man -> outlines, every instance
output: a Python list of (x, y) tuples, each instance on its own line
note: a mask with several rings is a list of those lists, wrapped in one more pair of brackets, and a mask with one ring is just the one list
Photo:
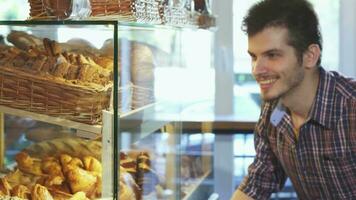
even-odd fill
[(252, 6), (244, 20), (244, 26), (248, 36), (248, 52), (252, 59), (252, 72), (260, 87), (262, 97), (265, 102), (258, 122), (255, 129), (255, 142), (256, 156), (254, 162), (249, 166), (248, 173), (231, 199), (235, 200), (252, 199), (260, 200), (269, 199), (270, 195), (283, 187), (287, 177), (289, 177), (300, 200), (315, 200), (313, 199), (331, 200), (356, 199), (356, 80), (345, 77), (336, 72), (327, 72), (320, 66), (322, 46), (318, 20), (311, 4), (305, 0), (264, 0)]

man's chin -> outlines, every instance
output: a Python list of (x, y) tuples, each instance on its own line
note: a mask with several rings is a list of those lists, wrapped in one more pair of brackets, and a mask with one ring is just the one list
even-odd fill
[(278, 96), (267, 95), (265, 94), (261, 94), (261, 99), (265, 102), (271, 102), (279, 98), (278, 97)]

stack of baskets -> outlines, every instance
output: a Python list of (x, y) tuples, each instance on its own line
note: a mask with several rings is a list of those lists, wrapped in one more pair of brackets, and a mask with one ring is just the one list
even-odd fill
[(31, 18), (38, 19), (48, 18), (49, 19), (53, 18), (54, 19), (63, 19), (69, 17), (71, 13), (72, 7), (72, 0), (28, 0), (30, 5), (30, 14)]
[[(137, 21), (158, 24), (162, 24), (163, 12), (163, 8), (164, 0), (28, 0), (31, 8), (30, 13), (31, 19), (65, 19), (71, 16), (81, 16), (78, 18), (83, 18), (90, 17), (94, 19), (97, 17), (112, 17), (116, 19), (122, 19), (126, 21)], [(82, 16), (78, 13), (83, 13), (90, 16)]]
[[(79, 12), (82, 7), (84, 9), (83, 5), (90, 5), (89, 7), (91, 11), (89, 16), (86, 17), (119, 15), (126, 16), (133, 16), (135, 11), (134, 0), (28, 0), (30, 5), (30, 15), (32, 19), (64, 19), (70, 17), (70, 16), (74, 10), (79, 10)], [(84, 4), (83, 1), (88, 1)]]
[(134, 5), (133, 0), (90, 0), (91, 9), (92, 11), (91, 16), (100, 16), (119, 15), (133, 15), (134, 11)]

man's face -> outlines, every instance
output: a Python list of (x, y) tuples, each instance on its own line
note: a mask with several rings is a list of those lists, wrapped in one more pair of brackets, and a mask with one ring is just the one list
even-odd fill
[(288, 44), (288, 29), (281, 27), (269, 27), (253, 36), (249, 37), (248, 42), (248, 53), (250, 54), (252, 61), (252, 73), (260, 87), (262, 99), (268, 101), (273, 100), (288, 95), (288, 93), (292, 93), (295, 88), (301, 83), (304, 78), (304, 69), (298, 61), (294, 48)]

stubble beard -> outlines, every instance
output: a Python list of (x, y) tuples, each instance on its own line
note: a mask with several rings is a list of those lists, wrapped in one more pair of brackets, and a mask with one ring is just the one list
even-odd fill
[[(285, 98), (293, 93), (300, 85), (304, 78), (304, 73), (303, 69), (299, 68), (295, 68), (296, 70), (295, 69), (292, 73), (291, 71), (292, 76), (283, 76), (285, 77), (283, 83), (277, 83), (280, 84), (284, 84), (283, 88), (276, 95), (269, 97), (267, 95), (263, 95), (263, 93), (261, 93), (261, 98), (266, 102), (271, 102), (277, 100), (281, 98)], [(296, 73), (294, 76), (293, 73)], [(276, 80), (279, 81), (281, 80)]]

